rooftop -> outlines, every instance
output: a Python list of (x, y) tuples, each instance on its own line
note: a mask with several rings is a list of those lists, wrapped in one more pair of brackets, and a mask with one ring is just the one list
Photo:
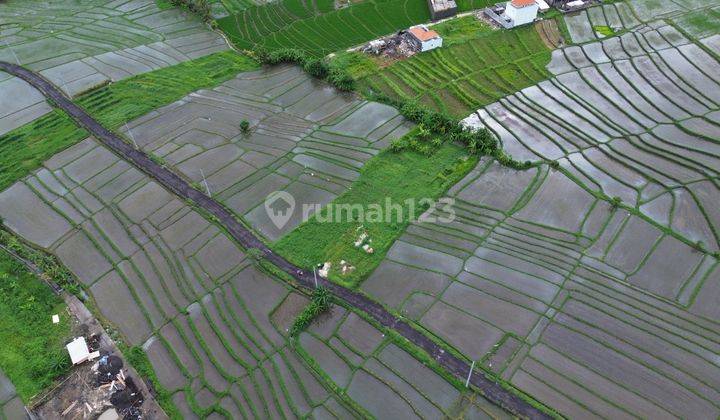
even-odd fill
[(536, 4), (536, 0), (512, 0), (511, 3), (515, 8), (521, 8), (534, 5)]
[(453, 0), (431, 0), (432, 8), (435, 10), (444, 10), (448, 9), (457, 8), (457, 3)]
[(421, 41), (426, 41), (440, 37), (438, 33), (423, 26), (417, 26), (409, 29), (409, 32), (416, 38)]

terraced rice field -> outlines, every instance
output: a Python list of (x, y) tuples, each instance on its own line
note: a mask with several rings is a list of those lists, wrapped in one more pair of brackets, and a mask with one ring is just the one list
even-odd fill
[(13, 385), (7, 377), (0, 370), (0, 418), (11, 419), (18, 419), (22, 418), (26, 415), (25, 408), (20, 398), (16, 393)]
[(511, 31), (495, 31), (477, 39), (416, 55), (408, 59), (397, 62), (360, 80), (359, 89), (364, 92), (380, 93), (396, 99), (418, 101), (429, 108), (462, 117), (472, 110), (495, 101), (509, 94), (546, 78), (548, 73), (545, 67), (550, 59), (550, 52), (532, 25)]
[[(303, 204), (326, 204), (348, 188), (358, 176), (363, 163), (374, 156), (393, 139), (401, 136), (412, 127), (395, 109), (384, 105), (360, 100), (354, 95), (343, 94), (307, 76), (299, 67), (279, 66), (274, 68), (245, 73), (211, 90), (201, 90), (128, 124), (129, 133), (122, 127), (128, 138), (134, 138), (140, 148), (159, 157), (204, 190), (204, 178), (213, 196), (219, 200), (268, 239), (274, 240), (295, 227), (302, 220)], [(287, 191), (295, 197), (296, 205), (292, 218), (280, 230), (269, 218), (264, 206), (266, 196), (276, 190)], [(247, 119), (252, 127), (249, 134), (241, 133), (239, 122)]]
[(245, 49), (260, 47), (268, 49), (289, 48), (301, 49), (317, 56), (324, 56), (330, 53), (348, 48), (430, 19), (427, 3), (422, 0), (404, 0), (370, 1), (361, 2), (335, 11), (332, 1), (311, 2), (303, 0), (285, 0), (280, 2), (250, 8), (242, 12), (217, 20), (219, 26), (238, 47)]
[(714, 362), (720, 353), (719, 316), (716, 303), (719, 296), (720, 274), (716, 257), (701, 253), (663, 229), (626, 210), (616, 209), (577, 185), (563, 172), (543, 168), (517, 172), (486, 160), (448, 193), (455, 201), (456, 220), (449, 224), (413, 224), (387, 254), (387, 258), (362, 286), (364, 292), (399, 311), (486, 368), (570, 418), (618, 417), (714, 417), (718, 415), (718, 367)]
[[(206, 87), (213, 87), (233, 77), (240, 72), (258, 68), (259, 64), (250, 58), (228, 51), (223, 51), (155, 71), (138, 75), (98, 89), (80, 96), (76, 99), (77, 103), (108, 128), (114, 129), (161, 106), (174, 102), (195, 90)], [(19, 128), (0, 136), (0, 190), (6, 188), (38, 167), (46, 160), (56, 153), (84, 139), (87, 135), (85, 131), (77, 126), (66, 114), (57, 110)], [(29, 87), (27, 93), (35, 97), (39, 93)]]
[[(210, 54), (227, 48), (222, 38), (208, 29), (198, 20), (176, 9), (159, 10), (153, 0), (96, 0), (81, 2), (49, 2), (38, 0), (9, 0), (0, 4), (0, 60), (21, 63), (43, 75), (72, 96), (107, 83)], [(0, 135), (21, 126), (51, 111), (51, 107), (26, 84), (16, 78), (0, 75), (0, 90), (7, 93), (0, 101)]]
[[(624, 29), (637, 27), (641, 23), (627, 2), (608, 4), (592, 8), (565, 16), (565, 22), (573, 43), (583, 43), (593, 41), (606, 37), (596, 29), (604, 27), (617, 31), (621, 31)], [(669, 5), (673, 2), (667, 2)]]
[(380, 331), (357, 316), (337, 306), (294, 343), (285, 336), (290, 325), (309, 300), (282, 282), (258, 270), (237, 246), (220, 229), (90, 138), (48, 160), (44, 167), (0, 194), (0, 213), (6, 226), (33, 244), (48, 249), (60, 259), (88, 289), (101, 313), (115, 325), (130, 345), (143, 345), (163, 387), (173, 394), (172, 400), (184, 418), (216, 416), (273, 418), (302, 416), (349, 418), (371, 414), (384, 415), (420, 416), (417, 407), (439, 414), (472, 411), (499, 413), (485, 402), (463, 392), (395, 344)]
[[(519, 160), (558, 162), (520, 172), (485, 159), (447, 194), (456, 201), (454, 223), (413, 223), (389, 251), (386, 259), (361, 287), (365, 292), (411, 319), (467, 356), (570, 418), (682, 417), (713, 418), (720, 414), (718, 358), (720, 354), (720, 276), (717, 203), (719, 199), (717, 143), (720, 139), (720, 64), (717, 58), (665, 21), (642, 23), (644, 2), (633, 4), (634, 24), (623, 24), (621, 36), (590, 40), (554, 52), (548, 68), (553, 77), (482, 108), (465, 120), (469, 124), (486, 126), (496, 133), (508, 154)], [(586, 10), (588, 29), (594, 16), (627, 7), (617, 4)], [(682, 6), (666, 15), (672, 21), (681, 20)]]
[(549, 69), (554, 75), (551, 79), (507, 97), (479, 111), (467, 121), (479, 121), (493, 130), (511, 155), (520, 160), (557, 160), (573, 179), (594, 193), (619, 198), (625, 204), (659, 225), (674, 231), (690, 243), (700, 242), (710, 251), (717, 251), (720, 216), (713, 210), (720, 193), (716, 184), (719, 166), (717, 145), (720, 109), (720, 68), (717, 59), (689, 40), (671, 26), (660, 24), (654, 26), (642, 25), (619, 37), (555, 51)]

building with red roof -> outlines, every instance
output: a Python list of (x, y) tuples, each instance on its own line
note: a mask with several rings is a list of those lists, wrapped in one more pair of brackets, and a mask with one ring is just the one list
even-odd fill
[(436, 32), (423, 25), (411, 27), (408, 31), (413, 41), (418, 47), (421, 52), (428, 51), (442, 46), (442, 37)]
[(539, 8), (539, 6), (535, 0), (512, 0), (507, 3), (504, 15), (513, 21), (513, 26), (518, 26), (531, 23), (536, 19)]

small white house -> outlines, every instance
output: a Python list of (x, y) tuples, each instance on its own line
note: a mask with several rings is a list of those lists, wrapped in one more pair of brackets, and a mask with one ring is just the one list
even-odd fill
[(531, 23), (536, 19), (539, 8), (539, 6), (535, 0), (510, 0), (507, 4), (504, 14), (513, 21), (513, 26), (518, 26)]
[(408, 29), (410, 34), (415, 43), (419, 46), (420, 52), (428, 51), (442, 46), (442, 37), (436, 32), (427, 28), (425, 25), (421, 25)]

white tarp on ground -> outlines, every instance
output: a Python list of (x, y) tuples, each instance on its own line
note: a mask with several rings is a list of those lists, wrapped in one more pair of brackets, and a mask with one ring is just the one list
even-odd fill
[(89, 359), (90, 353), (86, 341), (84, 337), (79, 337), (69, 343), (66, 347), (71, 358), (72, 364), (79, 364)]

